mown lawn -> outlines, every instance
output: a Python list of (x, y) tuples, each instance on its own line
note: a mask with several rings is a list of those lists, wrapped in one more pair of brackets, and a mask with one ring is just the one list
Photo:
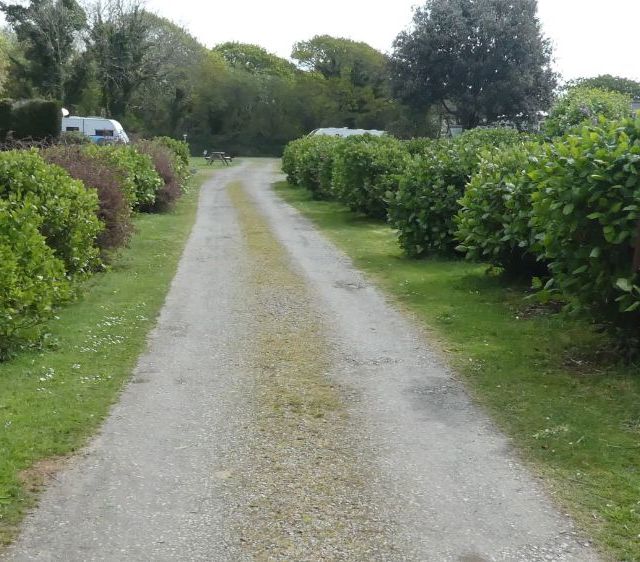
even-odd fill
[(211, 173), (211, 168), (205, 169), (202, 159), (193, 159), (192, 166), (199, 170), (191, 181), (191, 187), (172, 213), (161, 215), (140, 215), (135, 219), (136, 232), (129, 246), (121, 252), (108, 272), (94, 276), (87, 285), (85, 294), (78, 302), (61, 310), (48, 327), (50, 344), (42, 351), (24, 352), (11, 361), (0, 363), (0, 545), (11, 540), (26, 510), (34, 504), (37, 490), (46, 481), (48, 473), (56, 470), (61, 459), (83, 446), (104, 419), (134, 367), (138, 356), (144, 349), (146, 335), (155, 323), (195, 217), (199, 187)]
[(498, 424), (513, 438), (525, 460), (548, 482), (552, 494), (611, 559), (640, 562), (640, 366), (621, 365), (606, 339), (596, 333), (586, 321), (566, 318), (526, 300), (527, 286), (510, 285), (498, 277), (488, 274), (486, 266), (453, 260), (435, 259), (416, 261), (403, 257), (390, 226), (354, 215), (338, 203), (312, 201), (308, 192), (280, 183), (275, 188), (282, 197), (304, 213), (368, 275), (429, 327), (447, 359), (464, 378), (472, 395), (491, 412)]

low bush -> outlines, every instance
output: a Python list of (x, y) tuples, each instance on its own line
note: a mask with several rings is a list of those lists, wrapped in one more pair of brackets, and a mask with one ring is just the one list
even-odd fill
[(597, 125), (600, 119), (617, 120), (623, 119), (631, 116), (631, 96), (624, 94), (596, 88), (582, 87), (574, 87), (558, 100), (552, 109), (544, 124), (544, 133), (551, 137), (558, 137), (584, 125)]
[(169, 137), (164, 136), (162, 137), (154, 137), (153, 141), (166, 147), (172, 151), (177, 158), (176, 165), (176, 170), (178, 175), (186, 179), (189, 173), (190, 165), (190, 156), (189, 145), (184, 141), (174, 139)]
[(298, 152), (296, 165), (299, 184), (309, 190), (314, 198), (319, 199), (331, 198), (333, 194), (332, 189), (332, 181), (334, 158), (339, 145), (344, 139), (327, 136), (316, 136), (308, 139)]
[(529, 137), (509, 129), (477, 129), (465, 133), (456, 139), (425, 143), (401, 176), (397, 193), (393, 194), (390, 202), (389, 219), (393, 226), (398, 229), (400, 244), (409, 256), (419, 257), (431, 253), (444, 255), (454, 253), (457, 246), (455, 218), (459, 210), (459, 201), (464, 193), (466, 184), (478, 167), (481, 152), (487, 149), (521, 142)]
[(302, 137), (287, 144), (284, 150), (282, 158), (282, 171), (286, 174), (288, 183), (297, 186), (301, 186), (301, 182), (299, 177), (298, 168), (301, 153), (310, 142), (313, 137)]
[(153, 203), (140, 206), (140, 210), (148, 212), (164, 212), (170, 210), (178, 199), (182, 194), (183, 182), (187, 179), (179, 173), (181, 166), (181, 162), (174, 152), (163, 143), (155, 141), (141, 141), (136, 144), (136, 149), (142, 154), (146, 155), (150, 158), (157, 173), (162, 180), (163, 184), (157, 192)]
[(87, 190), (82, 183), (73, 179), (60, 167), (46, 163), (35, 149), (26, 151), (9, 151), (0, 153), (0, 199), (10, 202), (23, 202), (29, 197), (42, 219), (39, 223), (39, 230), (56, 256), (64, 262), (67, 274), (71, 277), (81, 277), (89, 273), (99, 265), (98, 251), (95, 245), (95, 239), (103, 228), (96, 215), (98, 211), (98, 197), (94, 191)]
[(4, 360), (21, 344), (37, 338), (39, 326), (53, 315), (55, 307), (69, 297), (69, 283), (66, 277), (64, 264), (49, 246), (40, 231), (43, 221), (43, 217), (39, 210), (41, 202), (37, 196), (29, 192), (21, 201), (0, 199), (0, 294), (0, 360)]
[(390, 137), (376, 137), (365, 135), (346, 138), (338, 144), (334, 155), (332, 180), (333, 192), (336, 197), (354, 211), (360, 212), (373, 218), (387, 218), (389, 200), (397, 190), (399, 178), (404, 171), (411, 157), (402, 142)]
[(83, 152), (81, 146), (57, 146), (43, 151), (42, 155), (46, 161), (64, 168), (70, 176), (83, 182), (86, 188), (93, 189), (97, 192), (99, 203), (98, 217), (104, 225), (104, 229), (98, 236), (96, 242), (103, 254), (103, 259), (108, 259), (108, 252), (126, 244), (132, 232), (131, 211), (124, 194), (123, 185), (124, 178), (113, 166), (102, 160), (90, 156)]
[(529, 277), (543, 274), (547, 266), (538, 259), (533, 249), (535, 240), (530, 224), (532, 215), (531, 195), (536, 187), (528, 173), (541, 163), (539, 156), (542, 150), (541, 144), (527, 143), (486, 151), (482, 155), (478, 169), (471, 179), (460, 202), (461, 207), (456, 219), (457, 229), (456, 237), (461, 242), (457, 249), (465, 254), (468, 259), (485, 262), (503, 269), (508, 275)]
[(155, 168), (151, 157), (138, 151), (133, 145), (113, 145), (99, 146), (92, 144), (84, 148), (85, 154), (98, 159), (103, 159), (122, 174), (124, 179), (123, 186), (126, 199), (131, 208), (135, 210), (148, 209), (154, 205), (158, 190), (164, 185)]
[(640, 120), (610, 123), (597, 127), (586, 127), (578, 134), (569, 135), (548, 146), (545, 165), (537, 167), (530, 176), (539, 186), (533, 194), (533, 225), (542, 256), (549, 262), (551, 279), (542, 295), (555, 291), (568, 301), (570, 309), (588, 311), (598, 320), (615, 326), (635, 338), (636, 350), (640, 333), (640, 273), (633, 268), (634, 249), (639, 242), (640, 200)]

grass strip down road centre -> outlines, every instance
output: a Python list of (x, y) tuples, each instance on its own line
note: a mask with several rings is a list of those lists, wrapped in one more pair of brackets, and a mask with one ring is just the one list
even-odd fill
[(52, 345), (40, 351), (23, 352), (14, 359), (0, 364), (0, 545), (8, 543), (17, 533), (18, 526), (28, 509), (34, 505), (38, 492), (46, 482), (64, 463), (65, 457), (80, 448), (99, 427), (130, 376), (163, 303), (195, 218), (200, 184), (212, 173), (193, 160), (199, 170), (190, 183), (191, 187), (178, 203), (175, 211), (164, 214), (139, 214), (135, 220), (135, 233), (128, 247), (120, 252), (107, 272), (92, 277), (79, 301), (60, 310), (55, 320), (47, 327)]
[(623, 561), (640, 561), (640, 367), (621, 364), (609, 350), (606, 341), (585, 322), (549, 312), (526, 300), (526, 286), (509, 286), (501, 278), (488, 274), (486, 265), (446, 259), (412, 260), (403, 255), (397, 243), (396, 234), (388, 225), (358, 216), (339, 203), (313, 200), (309, 192), (280, 182), (275, 188), (279, 196), (299, 210), (352, 259), (355, 264), (422, 323), (427, 326), (449, 362), (461, 374), (475, 400), (487, 408), (504, 431), (512, 437), (522, 456), (537, 473), (545, 478), (553, 496), (594, 539), (604, 554)]

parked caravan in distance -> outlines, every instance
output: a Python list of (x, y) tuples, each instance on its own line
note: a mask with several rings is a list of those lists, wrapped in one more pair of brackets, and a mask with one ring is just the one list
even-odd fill
[(99, 117), (90, 117), (68, 116), (62, 118), (62, 132), (77, 132), (83, 134), (89, 138), (94, 142), (99, 144), (108, 143), (129, 143), (129, 139), (121, 124), (116, 120)]

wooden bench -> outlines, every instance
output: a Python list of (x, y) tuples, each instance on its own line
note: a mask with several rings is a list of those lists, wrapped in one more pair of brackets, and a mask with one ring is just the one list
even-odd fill
[(212, 151), (205, 156), (205, 159), (209, 165), (212, 165), (214, 161), (221, 161), (225, 165), (229, 166), (233, 162), (233, 158), (225, 152), (216, 151)]

